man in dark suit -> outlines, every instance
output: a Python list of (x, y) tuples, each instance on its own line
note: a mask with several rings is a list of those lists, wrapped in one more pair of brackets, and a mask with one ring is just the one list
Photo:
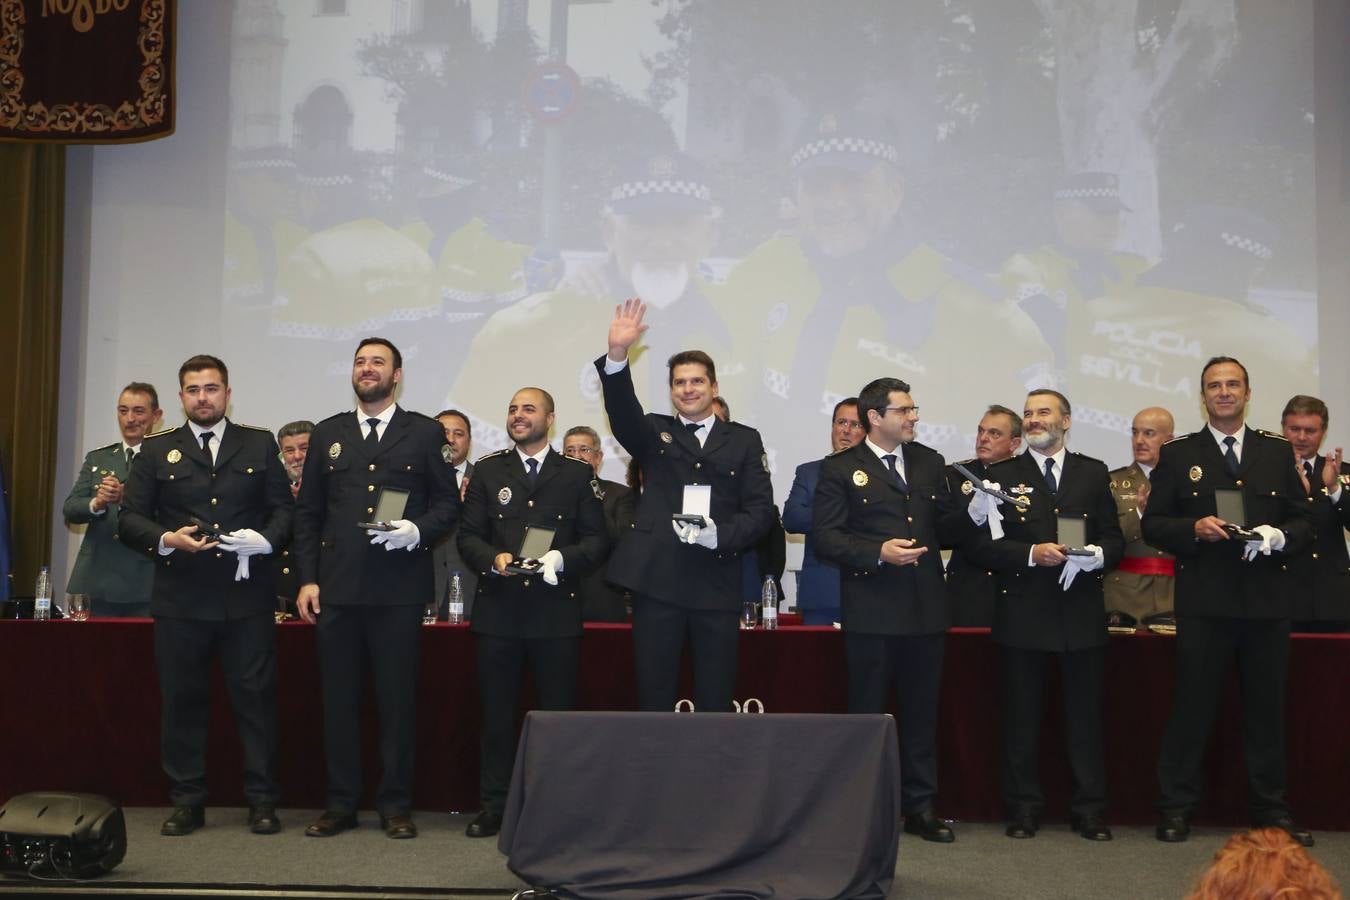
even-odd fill
[[(716, 419), (711, 406), (717, 391), (715, 363), (702, 351), (681, 351), (668, 360), (670, 398), (679, 415), (644, 414), (633, 389), (629, 352), (647, 327), (642, 324), (645, 307), (639, 300), (627, 300), (618, 308), (608, 333), (608, 354), (594, 361), (601, 378), (606, 410), (614, 435), (641, 468), (644, 484), (636, 521), (609, 560), (609, 579), (633, 592), (633, 634), (640, 708), (651, 711), (671, 711), (676, 700), (680, 659), (687, 631), (691, 651), (696, 709), (730, 712), (735, 683), (743, 555), (772, 527), (775, 514), (766, 456), (757, 430)], [(672, 515), (684, 511), (685, 486), (709, 487), (710, 498), (705, 527), (673, 522)]]
[(935, 842), (953, 842), (954, 832), (933, 813), (937, 782), (936, 732), (945, 632), (948, 622), (940, 549), (942, 536), (960, 514), (945, 486), (943, 456), (914, 440), (918, 412), (907, 383), (892, 377), (870, 381), (858, 394), (857, 408), (866, 434), (865, 441), (830, 455), (822, 463), (814, 499), (813, 532), (819, 557), (839, 567), (850, 713), (883, 713), (893, 684), (900, 706), (901, 810), (905, 817), (905, 831)]
[[(603, 455), (602, 443), (595, 429), (584, 425), (571, 427), (563, 437), (563, 454), (587, 463), (591, 467), (600, 490), (610, 552), (624, 534), (632, 528), (636, 515), (637, 495), (626, 485), (600, 478)], [(602, 563), (582, 577), (580, 588), (583, 602), (583, 617), (585, 621), (626, 622), (628, 617), (627, 606), (624, 591), (607, 581), (607, 566)]]
[(67, 524), (87, 526), (66, 591), (89, 595), (91, 615), (103, 617), (148, 617), (154, 566), (152, 561), (117, 540), (120, 506), (130, 466), (145, 436), (154, 430), (163, 417), (153, 385), (135, 381), (123, 389), (116, 404), (121, 441), (88, 452), (62, 509)]
[[(813, 503), (822, 460), (815, 460), (799, 465), (783, 508), (782, 523), (786, 531), (805, 535), (805, 542), (802, 565), (797, 580), (797, 606), (806, 625), (828, 625), (840, 620), (840, 580), (838, 567), (817, 557), (813, 532)], [(856, 396), (838, 402), (832, 411), (830, 437), (832, 454), (861, 442), (865, 433), (859, 415)]]
[[(946, 570), (947, 593), (952, 627), (989, 627), (993, 625), (997, 591), (994, 572), (972, 561), (966, 551), (956, 543), (943, 546), (952, 551)], [(1013, 456), (1022, 445), (1022, 417), (1006, 406), (991, 404), (977, 426), (976, 456), (961, 464), (982, 479), (987, 477), (988, 466)], [(946, 471), (947, 486), (953, 497), (969, 498), (975, 489), (968, 479), (950, 465)], [(962, 537), (967, 540), (974, 534), (968, 531)]]
[(1341, 632), (1350, 629), (1350, 556), (1347, 552), (1345, 529), (1350, 528), (1350, 503), (1345, 498), (1350, 484), (1350, 467), (1343, 462), (1342, 447), (1324, 455), (1318, 454), (1327, 431), (1329, 413), (1326, 404), (1317, 397), (1298, 395), (1288, 401), (1282, 415), (1282, 432), (1293, 448), (1302, 486), (1309, 502), (1316, 539), (1310, 550), (1290, 560), (1299, 585), (1295, 594), (1294, 631)]
[[(603, 561), (608, 542), (598, 482), (589, 464), (554, 452), (547, 438), (555, 417), (552, 397), (540, 388), (522, 388), (509, 401), (506, 429), (515, 446), (480, 459), (467, 493), (459, 530), (460, 553), (480, 575), (473, 626), (483, 724), (481, 741), (480, 792), (483, 810), (465, 829), (469, 837), (487, 837), (499, 832), (514, 761), (520, 689), (527, 662), (532, 672), (540, 709), (565, 710), (575, 708), (582, 627), (581, 579)], [(538, 558), (538, 571), (524, 575), (510, 570), (530, 525), (552, 529), (551, 547)]]
[[(972, 560), (996, 572), (999, 594), (992, 635), (1001, 648), (1002, 766), (1004, 799), (1011, 819), (1005, 833), (1012, 838), (1034, 838), (1044, 802), (1039, 776), (1038, 739), (1041, 725), (1045, 666), (1053, 662), (1061, 668), (1070, 764), (1073, 777), (1071, 828), (1088, 840), (1107, 841), (1113, 838), (1105, 819), (1106, 793), (1102, 732), (1105, 642), (1102, 572), (1118, 565), (1124, 546), (1104, 462), (1065, 449), (1065, 437), (1072, 424), (1069, 399), (1054, 390), (1036, 389), (1028, 394), (1023, 417), (1023, 435), (1029, 452), (989, 466), (989, 479), (1025, 501), (1010, 509), (1008, 503), (967, 546)], [(1059, 519), (1082, 519), (1086, 541), (1083, 547), (1067, 547), (1059, 533)], [(980, 525), (993, 504), (988, 494), (976, 493), (969, 509)], [(1068, 555), (1070, 549), (1093, 551), (1090, 556)]]
[[(418, 832), (411, 818), (417, 682), (423, 608), (434, 584), (431, 547), (455, 525), (460, 504), (450, 463), (453, 456), (439, 422), (396, 405), (393, 393), (402, 379), (402, 355), (388, 339), (368, 338), (357, 345), (351, 382), (358, 399), (358, 410), (335, 415), (315, 425), (297, 505), (294, 554), (302, 585), (296, 604), (302, 620), (316, 624), (324, 708), (324, 739), (328, 779), (326, 809), (304, 833), (323, 838), (356, 826), (356, 808), (362, 793), (360, 706), (365, 692), (364, 669), (371, 670), (379, 712), (383, 775), (375, 797), (383, 828), (390, 838), (414, 838)], [(407, 491), (404, 517), (387, 524), (391, 530), (369, 530), (356, 527), (374, 516), (380, 491), (386, 487)]]
[[(290, 490), (293, 498), (297, 496), (302, 483), (303, 469), (314, 424), (307, 420), (295, 420), (284, 425), (276, 432), (282, 462), (288, 477)], [(272, 557), (273, 566), (276, 571), (275, 578), (276, 609), (279, 620), (296, 618), (295, 605), (300, 586), (299, 574), (291, 555), (290, 540), (292, 536), (288, 536), (286, 544), (277, 548)]]
[[(1313, 542), (1308, 498), (1300, 482), (1288, 442), (1277, 435), (1247, 428), (1244, 419), (1251, 392), (1246, 368), (1234, 358), (1215, 357), (1202, 368), (1201, 391), (1209, 422), (1202, 430), (1178, 438), (1163, 446), (1142, 522), (1144, 540), (1176, 556), (1175, 608), (1177, 617), (1176, 670), (1171, 714), (1163, 737), (1158, 764), (1160, 791), (1156, 837), (1165, 842), (1185, 841), (1189, 834), (1189, 816), (1200, 798), (1203, 781), (1202, 762), (1225, 677), (1235, 654), (1240, 668), (1244, 745), (1253, 825), (1281, 827), (1307, 847), (1313, 836), (1292, 821), (1285, 797), (1284, 710), (1292, 605), (1289, 598), (1295, 586), (1286, 574), (1287, 562)], [(1218, 490), (1240, 491), (1247, 522), (1226, 523), (1216, 515)], [(1225, 525), (1248, 526), (1255, 539), (1232, 535)]]
[[(475, 572), (460, 556), (457, 541), (458, 527), (457, 525), (433, 547), (433, 559), (435, 574), (434, 596), (441, 607), (438, 617), (443, 620), (448, 617), (448, 591), (454, 572), (460, 572), (465, 618), (471, 618), (477, 579)], [(473, 464), (468, 461), (472, 443), (471, 425), (466, 415), (455, 409), (447, 409), (437, 414), (436, 419), (442, 426), (451, 450), (451, 462), (461, 502), (464, 497), (474, 470)]]
[[(156, 561), (150, 608), (155, 620), (154, 640), (161, 695), (161, 754), (175, 810), (160, 830), (163, 835), (186, 835), (205, 824), (207, 727), (210, 717), (210, 681), (213, 662), (218, 660), (235, 714), (244, 757), (244, 793), (250, 805), (249, 826), (254, 833), (269, 834), (281, 830), (275, 807), (280, 795), (277, 780), (277, 684), (273, 570), (269, 555), (287, 539), (294, 507), (275, 439), (268, 430), (238, 425), (224, 418), (230, 401), (227, 367), (215, 356), (193, 356), (179, 368), (180, 396), (188, 421), (182, 426), (147, 437), (125, 488), (118, 539)], [(201, 535), (198, 522), (210, 530)]]

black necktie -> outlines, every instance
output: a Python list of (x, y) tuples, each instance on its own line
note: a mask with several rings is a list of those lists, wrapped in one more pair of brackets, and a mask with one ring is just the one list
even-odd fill
[(691, 423), (684, 423), (684, 426), (690, 435), (696, 442), (699, 440), (698, 435), (699, 430), (704, 427), (702, 423)]
[(211, 440), (215, 437), (214, 432), (210, 431), (202, 432), (200, 437), (201, 443), (201, 447), (209, 462), (214, 464), (214, 460), (211, 452), (210, 445)]
[(1044, 467), (1045, 471), (1045, 479), (1048, 489), (1051, 494), (1057, 493), (1057, 480), (1054, 474), (1054, 458), (1046, 458)]
[(534, 458), (526, 458), (527, 474), (527, 481), (533, 486), (536, 480), (538, 472), (538, 460)]
[(1313, 466), (1311, 461), (1305, 460), (1303, 464), (1305, 475), (1311, 485), (1312, 482), (1313, 474)]
[(129, 469), (129, 467), (137, 452), (133, 448), (125, 447), (124, 450), (125, 460)]
[(897, 458), (895, 454), (885, 454), (883, 459), (891, 473), (894, 483), (899, 487), (902, 492), (907, 492), (907, 483), (896, 467)]
[(380, 420), (374, 417), (365, 419), (368, 429), (364, 442), (367, 449), (373, 452), (378, 447), (379, 439), (377, 428)]
[(1224, 443), (1227, 448), (1224, 455), (1225, 462), (1225, 466), (1229, 475), (1233, 477), (1237, 477), (1239, 470), (1239, 461), (1234, 449), (1236, 438), (1230, 435), (1224, 438)]

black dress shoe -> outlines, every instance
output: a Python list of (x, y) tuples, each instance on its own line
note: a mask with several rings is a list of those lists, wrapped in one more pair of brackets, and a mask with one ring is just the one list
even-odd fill
[(1035, 837), (1038, 830), (1039, 824), (1035, 816), (1024, 815), (1013, 819), (1004, 830), (1007, 837), (1018, 839), (1027, 839)]
[(950, 843), (955, 841), (955, 835), (951, 828), (930, 811), (905, 816), (904, 829), (906, 833), (917, 835), (927, 841), (943, 843)]
[(1190, 830), (1189, 824), (1185, 816), (1181, 814), (1165, 814), (1160, 815), (1154, 834), (1159, 841), (1172, 843), (1185, 842), (1189, 836)]
[(418, 829), (410, 817), (406, 816), (392, 815), (386, 816), (382, 814), (380, 818), (381, 825), (387, 837), (393, 839), (409, 839), (418, 837)]
[(474, 838), (489, 837), (499, 833), (502, 822), (502, 818), (500, 814), (484, 810), (468, 825), (465, 832), (468, 837)]
[(1254, 827), (1260, 828), (1267, 827), (1278, 828), (1285, 831), (1298, 843), (1304, 847), (1312, 847), (1315, 843), (1314, 838), (1309, 831), (1296, 825), (1290, 816), (1286, 815), (1254, 823)]
[(328, 810), (321, 814), (319, 818), (307, 827), (304, 834), (311, 837), (330, 837), (338, 834), (343, 831), (357, 827), (357, 818), (355, 813), (344, 813)]
[(1111, 830), (1099, 816), (1084, 816), (1082, 817), (1074, 817), (1071, 821), (1072, 830), (1085, 839), (1096, 841), (1111, 841), (1113, 837)]
[(248, 820), (248, 825), (251, 832), (255, 834), (275, 834), (281, 830), (281, 824), (276, 814), (274, 806), (270, 804), (251, 805)]
[(176, 806), (170, 817), (163, 822), (161, 829), (161, 835), (170, 836), (182, 836), (191, 834), (197, 829), (204, 826), (204, 806)]

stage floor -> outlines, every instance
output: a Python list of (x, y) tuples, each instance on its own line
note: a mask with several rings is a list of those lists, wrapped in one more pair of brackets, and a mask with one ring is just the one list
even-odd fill
[[(471, 840), (462, 834), (469, 816), (423, 811), (414, 816), (422, 835), (416, 840), (390, 841), (382, 835), (374, 812), (362, 813), (362, 827), (330, 839), (304, 838), (303, 829), (318, 812), (314, 810), (282, 810), (283, 833), (257, 837), (246, 832), (244, 809), (208, 808), (206, 828), (186, 838), (162, 838), (158, 832), (167, 808), (125, 808), (129, 847), (125, 861), (106, 877), (87, 883), (102, 896), (190, 895), (201, 889), (216, 892), (244, 889), (236, 896), (279, 895), (304, 898), (342, 893), (351, 897), (509, 897), (525, 885), (509, 871), (494, 839)], [(893, 897), (974, 900), (1014, 897), (1063, 898), (1177, 898), (1183, 896), (1232, 830), (1200, 826), (1185, 844), (1167, 845), (1155, 841), (1150, 828), (1119, 827), (1111, 844), (1096, 844), (1080, 839), (1061, 824), (1045, 826), (1034, 840), (1016, 841), (1003, 836), (1003, 824), (956, 823), (957, 843), (940, 846), (902, 835)], [(1314, 856), (1329, 869), (1343, 888), (1350, 886), (1350, 832), (1318, 832)], [(0, 896), (40, 894), (45, 886), (0, 880)], [(57, 889), (71, 896), (68, 885)]]

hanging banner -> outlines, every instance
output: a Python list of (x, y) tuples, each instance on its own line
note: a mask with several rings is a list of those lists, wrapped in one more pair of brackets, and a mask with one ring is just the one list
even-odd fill
[(175, 0), (0, 0), (0, 140), (48, 141), (58, 143), (112, 143), (144, 141), (172, 134), (174, 126), (174, 26)]

